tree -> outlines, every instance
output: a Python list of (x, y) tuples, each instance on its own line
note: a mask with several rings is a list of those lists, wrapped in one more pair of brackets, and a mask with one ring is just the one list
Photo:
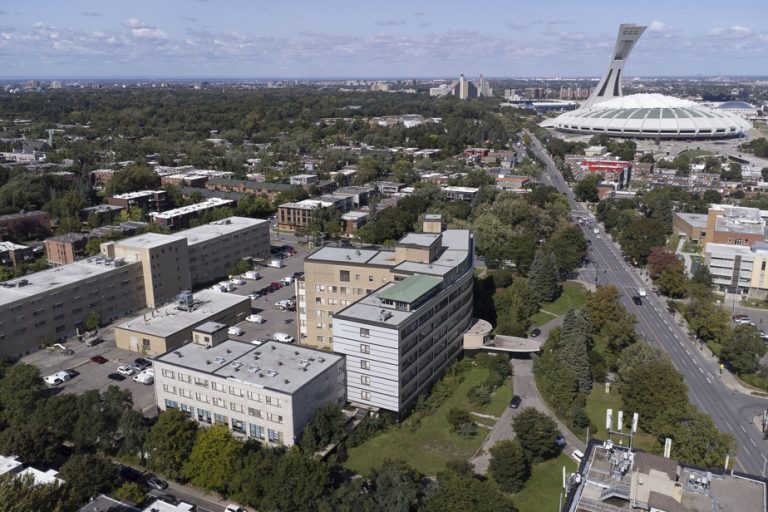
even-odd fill
[(711, 288), (713, 284), (713, 280), (712, 275), (706, 265), (697, 265), (695, 270), (690, 281), (694, 284), (698, 284), (703, 285), (708, 288)]
[(160, 413), (157, 421), (150, 431), (147, 440), (145, 448), (147, 455), (147, 467), (151, 470), (175, 479), (182, 477), (182, 467), (194, 447), (197, 430), (197, 424), (190, 420), (185, 413), (175, 409), (170, 409)]
[(510, 498), (501, 492), (494, 486), (470, 476), (465, 476), (449, 471), (438, 474), (437, 485), (423, 509), (424, 512), (517, 512)]
[(234, 461), (242, 445), (238, 440), (234, 439), (226, 426), (218, 424), (209, 428), (198, 431), (194, 445), (187, 460), (183, 465), (182, 476), (193, 484), (210, 491), (223, 492), (227, 489), (228, 480), (234, 469)]
[(2, 409), (2, 419), (11, 424), (19, 424), (25, 422), (35, 409), (42, 396), (45, 385), (38, 369), (31, 365), (24, 363), (18, 363), (7, 369), (0, 383), (0, 409)]
[(74, 454), (65, 462), (60, 471), (60, 477), (72, 487), (74, 495), (78, 497), (80, 503), (87, 502), (90, 498), (103, 493), (109, 493), (113, 488), (117, 479), (117, 468), (111, 460), (101, 455), (100, 454)]
[(648, 271), (651, 278), (654, 279), (658, 278), (667, 267), (671, 265), (678, 264), (679, 262), (675, 253), (668, 250), (662, 246), (652, 247), (648, 256)]
[(736, 450), (736, 443), (732, 435), (720, 432), (710, 417), (700, 412), (693, 406), (689, 404), (681, 414), (671, 415), (667, 418), (659, 437), (669, 437), (673, 439), (672, 450), (672, 457), (682, 462), (708, 468), (722, 468), (728, 454), (733, 454)]
[(680, 298), (686, 296), (688, 285), (688, 279), (685, 273), (683, 263), (678, 261), (674, 264), (667, 266), (660, 275), (658, 279), (658, 285), (659, 291), (663, 294), (673, 298)]
[(339, 441), (344, 433), (344, 428), (346, 420), (339, 406), (332, 404), (327, 404), (317, 410), (311, 421), (306, 425), (302, 434), (301, 443), (302, 450), (310, 454), (324, 448), (330, 443)]
[(424, 477), (404, 462), (388, 460), (384, 462), (380, 468), (375, 471), (371, 480), (374, 488), (373, 499), (379, 510), (386, 511), (400, 511), (405, 512), (418, 510), (424, 499), (424, 489), (421, 482)]
[(112, 195), (143, 190), (157, 190), (160, 186), (160, 177), (148, 165), (130, 164), (123, 169), (114, 172), (107, 186), (107, 194)]
[(766, 344), (761, 338), (757, 328), (750, 325), (739, 325), (734, 328), (731, 333), (722, 340), (722, 345), (721, 358), (729, 362), (734, 371), (739, 374), (745, 374), (755, 372), (758, 368), (759, 362), (766, 352)]
[[(264, 495), (257, 510), (287, 510), (299, 512), (313, 512), (324, 496), (328, 495), (331, 487), (331, 481), (328, 467), (323, 463), (306, 457), (299, 451), (298, 447), (292, 447), (285, 455), (279, 458), (275, 465), (270, 468), (270, 476), (264, 483)], [(285, 491), (290, 488), (290, 492)]]
[(242, 274), (253, 269), (252, 265), (248, 261), (244, 259), (240, 259), (234, 264), (229, 268), (229, 275), (237, 276)]
[(530, 467), (529, 462), (518, 442), (510, 440), (498, 441), (494, 447), (490, 449), (491, 457), (489, 468), (489, 473), (504, 491), (511, 493), (518, 492), (523, 487), (530, 476)]
[(57, 455), (61, 440), (57, 437), (43, 425), (37, 424), (14, 424), (0, 432), (0, 453), (18, 455), (27, 465), (46, 465), (53, 461)]
[(663, 224), (659, 219), (641, 218), (637, 218), (629, 223), (619, 234), (619, 240), (624, 251), (632, 260), (640, 264), (645, 264), (652, 247), (663, 245), (665, 241), (665, 229)]
[(452, 431), (458, 433), (464, 437), (472, 437), (472, 435), (468, 435), (464, 436), (463, 434), (472, 432), (473, 434), (475, 424), (470, 414), (467, 410), (455, 407), (449, 409), (447, 415), (447, 419)]
[(672, 365), (668, 358), (664, 357), (641, 364), (637, 364), (628, 371), (623, 371), (621, 386), (624, 410), (638, 413), (649, 431), (658, 432), (660, 427), (655, 421), (664, 413), (670, 413), (684, 410), (688, 403), (687, 387), (684, 382), (682, 377)]
[(496, 331), (500, 334), (520, 336), (525, 336), (530, 325), (530, 317), (538, 311), (540, 300), (538, 295), (531, 287), (526, 280), (518, 280), (501, 292), (492, 296), (496, 313)]
[(83, 322), (83, 328), (87, 331), (96, 331), (101, 323), (101, 319), (99, 313), (93, 310), (89, 312), (86, 318)]
[(723, 339), (727, 334), (729, 319), (728, 313), (722, 309), (716, 304), (711, 288), (698, 284), (691, 284), (688, 290), (689, 296), (688, 303), (683, 305), (683, 313), (691, 328), (698, 338), (705, 342)]
[(529, 284), (539, 298), (540, 302), (548, 303), (553, 301), (559, 296), (561, 289), (559, 282), (559, 274), (557, 264), (553, 253), (548, 253), (538, 250), (528, 275), (529, 279)]
[(545, 244), (545, 250), (554, 254), (557, 265), (560, 278), (565, 279), (569, 273), (578, 268), (586, 255), (587, 251), (587, 244), (582, 230), (578, 226), (570, 225), (555, 233)]
[(599, 199), (597, 186), (601, 179), (600, 175), (588, 175), (577, 182), (573, 187), (573, 191), (577, 200), (581, 202), (597, 202)]
[(768, 167), (765, 167), (761, 169), (761, 176), (763, 181), (768, 181)]
[(3, 512), (23, 512), (36, 511), (63, 512), (76, 509), (81, 503), (76, 502), (70, 497), (69, 486), (55, 483), (49, 484), (37, 484), (31, 474), (20, 478), (10, 472), (0, 476), (0, 501), (3, 505)]
[(126, 501), (139, 505), (143, 504), (147, 497), (147, 495), (136, 482), (125, 482), (123, 485), (116, 489), (113, 495), (117, 500)]
[(721, 180), (726, 181), (742, 181), (742, 168), (740, 164), (736, 162), (732, 162), (727, 170), (721, 170), (720, 174)]
[(145, 422), (144, 416), (138, 411), (131, 409), (127, 409), (121, 415), (117, 425), (117, 429), (118, 435), (123, 439), (119, 450), (123, 454), (132, 455), (143, 454), (143, 449), (146, 442), (149, 430)]
[(592, 327), (586, 314), (583, 310), (575, 310), (571, 309), (566, 314), (561, 328), (557, 345), (557, 354), (563, 364), (571, 369), (577, 377), (577, 392), (582, 393), (590, 393), (592, 386), (592, 377), (588, 352), (592, 343), (591, 337)]
[(557, 456), (561, 448), (556, 444), (556, 438), (559, 433), (556, 422), (549, 416), (531, 407), (526, 407), (512, 421), (513, 428), (516, 433), (522, 448), (531, 464)]

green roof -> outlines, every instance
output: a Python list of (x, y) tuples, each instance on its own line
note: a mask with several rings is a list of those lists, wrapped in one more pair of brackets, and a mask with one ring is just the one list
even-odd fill
[(388, 300), (406, 303), (411, 303), (436, 287), (440, 285), (442, 279), (438, 277), (425, 275), (415, 275), (398, 282), (393, 286), (385, 290), (378, 295), (379, 299)]

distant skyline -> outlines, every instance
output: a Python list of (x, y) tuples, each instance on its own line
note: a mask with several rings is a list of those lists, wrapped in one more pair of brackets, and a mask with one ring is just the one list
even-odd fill
[(0, 3), (0, 78), (136, 78), (415, 78), (467, 76), (522, 77), (598, 76), (604, 71), (620, 22), (648, 25), (625, 69), (626, 76), (768, 75), (768, 3), (764, 0), (623, 2), (596, 0), (546, 0), (539, 2), (400, 1), (379, 2), (330, 0), (302, 1), (189, 0), (69, 1), (39, 0), (33, 3), (9, 2)]

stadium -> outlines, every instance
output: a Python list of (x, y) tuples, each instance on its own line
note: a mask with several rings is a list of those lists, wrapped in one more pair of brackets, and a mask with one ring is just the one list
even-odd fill
[(628, 138), (683, 139), (710, 139), (740, 137), (751, 127), (750, 123), (733, 112), (706, 107), (693, 102), (659, 94), (638, 94), (623, 96), (621, 86), (621, 74), (628, 55), (646, 27), (634, 25), (621, 25), (614, 53), (607, 72), (601, 79), (589, 99), (580, 108), (542, 122), (540, 126), (566, 132), (592, 135), (597, 134)]

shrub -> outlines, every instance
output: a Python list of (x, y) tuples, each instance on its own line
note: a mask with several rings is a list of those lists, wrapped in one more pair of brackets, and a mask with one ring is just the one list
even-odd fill
[(469, 389), (467, 395), (467, 397), (471, 404), (481, 406), (488, 404), (491, 400), (492, 388), (484, 384), (480, 384)]
[(472, 418), (469, 412), (463, 409), (452, 407), (448, 412), (447, 419), (453, 431), (457, 431), (460, 426), (467, 423), (472, 423)]

